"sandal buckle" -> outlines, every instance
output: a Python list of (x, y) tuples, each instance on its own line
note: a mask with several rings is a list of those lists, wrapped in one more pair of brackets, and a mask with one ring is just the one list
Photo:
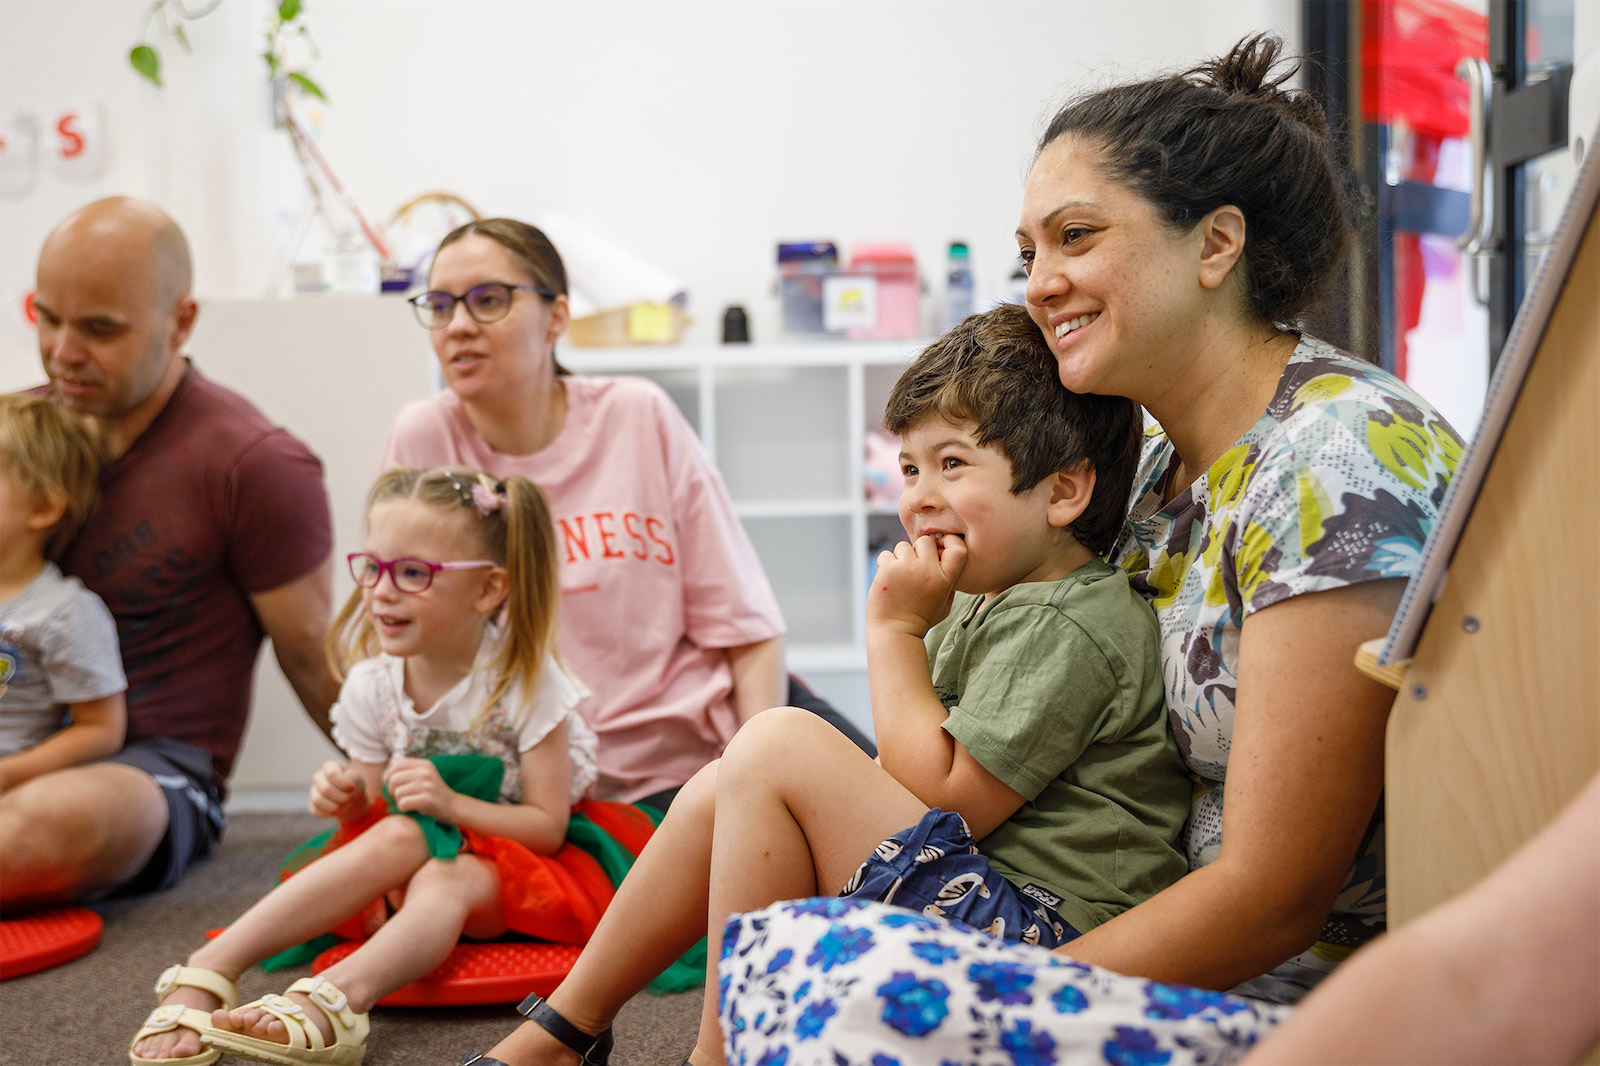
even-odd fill
[(145, 1026), (152, 1029), (163, 1030), (175, 1028), (185, 1009), (182, 1004), (169, 1004), (156, 1007), (145, 1020)]
[(348, 1002), (347, 996), (328, 981), (323, 979), (310, 991), (309, 996), (318, 1006), (331, 1013), (341, 1011), (347, 1006)]
[(183, 964), (174, 964), (165, 969), (159, 976), (154, 990), (157, 995), (163, 997), (173, 991), (177, 986), (177, 980)]
[(296, 1002), (276, 993), (268, 993), (261, 998), (261, 1002), (285, 1013), (298, 1016), (304, 1016), (304, 1011)]

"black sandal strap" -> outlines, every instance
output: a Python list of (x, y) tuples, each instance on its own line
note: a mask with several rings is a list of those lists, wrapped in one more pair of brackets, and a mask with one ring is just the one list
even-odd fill
[(501, 1060), (484, 1055), (474, 1049), (470, 1051), (458, 1061), (458, 1066), (508, 1066)]
[(606, 1066), (614, 1042), (612, 1031), (609, 1027), (599, 1034), (589, 1034), (577, 1028), (537, 994), (530, 994), (515, 1008), (518, 1012), (542, 1027), (564, 1045), (576, 1052), (585, 1066)]

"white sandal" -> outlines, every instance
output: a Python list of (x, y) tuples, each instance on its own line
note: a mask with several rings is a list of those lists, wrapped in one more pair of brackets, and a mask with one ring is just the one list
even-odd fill
[[(177, 1004), (158, 1005), (150, 1014), (129, 1045), (129, 1061), (137, 1066), (209, 1066), (220, 1058), (220, 1052), (210, 1048), (184, 1058), (150, 1059), (137, 1054), (134, 1049), (145, 1038), (179, 1028), (188, 1028), (202, 1034), (211, 1027), (211, 1011)], [(212, 994), (219, 999), (222, 1009), (234, 1009), (239, 1003), (239, 992), (235, 983), (215, 971), (177, 964), (163, 971), (154, 987), (158, 1002), (179, 987), (193, 987)]]
[(285, 995), (269, 994), (243, 1005), (243, 1009), (259, 1009), (279, 1019), (286, 1027), (288, 1043), (281, 1043), (250, 1035), (209, 1027), (202, 1033), (202, 1040), (207, 1046), (248, 1060), (291, 1066), (306, 1064), (329, 1064), (333, 1066), (358, 1066), (363, 1060), (366, 1048), (365, 1040), (370, 1028), (367, 1014), (351, 1011), (345, 994), (323, 977), (310, 977), (296, 981), (285, 991), (305, 994), (325, 1013), (333, 1029), (334, 1043), (326, 1044), (320, 1030), (299, 1005)]

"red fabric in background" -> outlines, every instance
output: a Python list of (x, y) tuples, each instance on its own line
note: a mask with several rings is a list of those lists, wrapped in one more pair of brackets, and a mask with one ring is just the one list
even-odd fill
[(1467, 84), (1454, 74), (1459, 60), (1468, 56), (1485, 57), (1488, 45), (1487, 16), (1446, 0), (1364, 0), (1362, 7), (1362, 115), (1365, 122), (1386, 125), (1403, 124), (1415, 132), (1436, 138), (1465, 136), (1467, 132)]
[[(1361, 113), (1365, 122), (1393, 127), (1392, 139), (1405, 156), (1400, 176), (1403, 181), (1433, 184), (1441, 144), (1445, 138), (1464, 138), (1468, 131), (1468, 85), (1454, 73), (1463, 56), (1485, 57), (1488, 45), (1487, 16), (1446, 0), (1363, 0), (1361, 57), (1362, 67)], [(1397, 232), (1393, 239), (1394, 347), (1394, 373), (1405, 380), (1407, 367), (1407, 336), (1419, 323), (1426, 280), (1418, 234)]]

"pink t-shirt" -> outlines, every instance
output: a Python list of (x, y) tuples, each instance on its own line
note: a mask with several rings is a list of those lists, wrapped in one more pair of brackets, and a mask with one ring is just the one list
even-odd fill
[(779, 637), (785, 627), (764, 569), (732, 509), (723, 483), (694, 433), (664, 391), (644, 379), (564, 377), (568, 415), (559, 436), (540, 452), (520, 456), (497, 453), (475, 432), (457, 396), (449, 391), (408, 404), (398, 413), (383, 457), (385, 466), (467, 465), (503, 477), (516, 473), (538, 483), (552, 503), (563, 596), (558, 643), (562, 656), (593, 695), (579, 708), (600, 739), (597, 796), (630, 801), (682, 783), (722, 751), (737, 726), (727, 648)]

